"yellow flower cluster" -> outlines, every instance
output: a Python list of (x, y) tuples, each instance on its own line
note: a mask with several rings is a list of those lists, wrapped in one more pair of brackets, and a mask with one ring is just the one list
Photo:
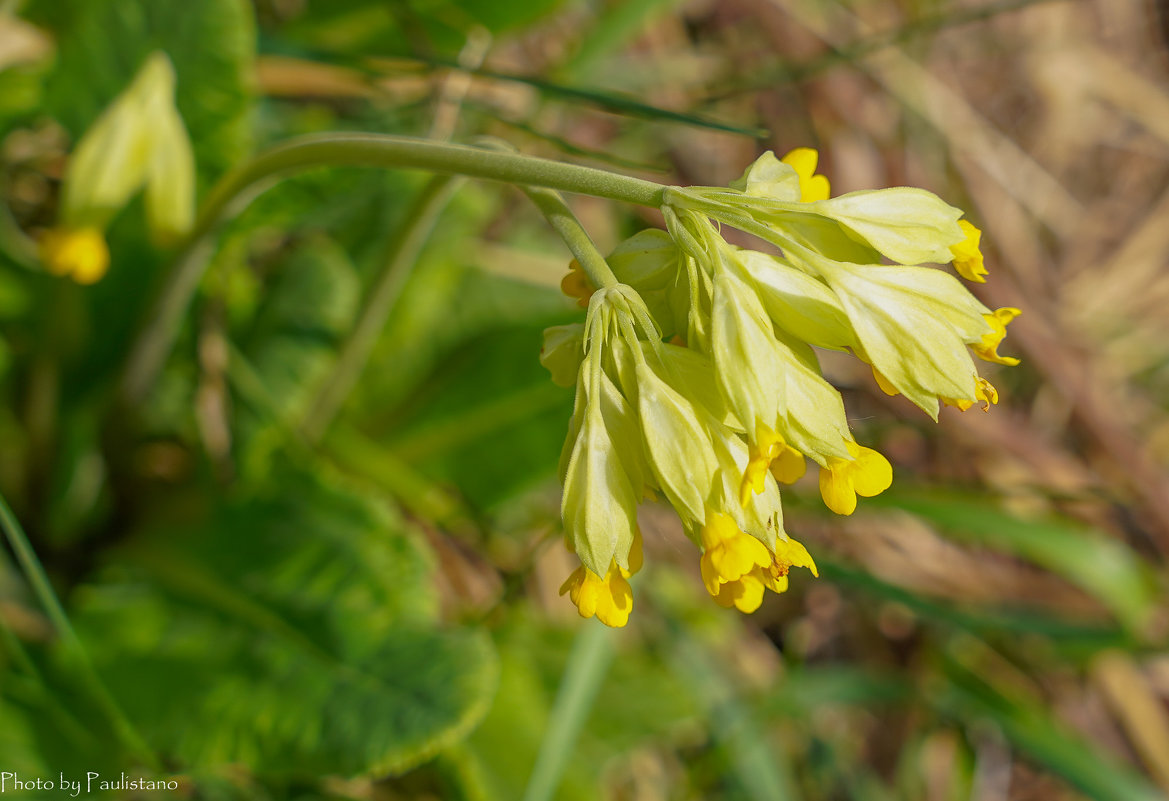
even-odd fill
[[(816, 174), (817, 152), (801, 148), (780, 159), (767, 152), (729, 187), (668, 188), (662, 210), (668, 230), (644, 230), (622, 243), (607, 259), (620, 284), (595, 290), (577, 268), (565, 279), (564, 291), (589, 306), (585, 324), (548, 329), (542, 360), (558, 383), (576, 386), (576, 406), (561, 460), (566, 541), (582, 562), (563, 587), (583, 615), (615, 627), (626, 624), (634, 601), (628, 579), (641, 564), (636, 508), (641, 499), (659, 494), (674, 508), (699, 551), (702, 580), (716, 602), (750, 613), (760, 606), (765, 590), (784, 592), (793, 565), (817, 571), (811, 556), (783, 527), (779, 485), (800, 479), (809, 460), (818, 464), (821, 496), (828, 509), (843, 515), (854, 513), (858, 496), (873, 497), (891, 486), (893, 468), (883, 455), (854, 441), (840, 393), (822, 377), (813, 347), (847, 351), (868, 364), (884, 392), (903, 395), (936, 420), (940, 402), (961, 408), (997, 403), (997, 390), (978, 374), (972, 356), (1006, 365), (1018, 362), (997, 352), (1017, 309), (989, 310), (952, 275), (926, 263), (947, 264), (968, 281), (985, 281), (978, 229), (935, 195), (913, 187), (859, 192), (832, 198), (826, 177)], [(776, 247), (774, 253), (737, 248), (722, 239), (720, 225), (737, 227)]]

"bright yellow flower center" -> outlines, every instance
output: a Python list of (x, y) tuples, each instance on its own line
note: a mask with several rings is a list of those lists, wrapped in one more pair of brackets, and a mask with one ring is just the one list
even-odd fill
[(614, 561), (603, 579), (582, 565), (573, 572), (560, 588), (560, 595), (568, 594), (583, 618), (595, 617), (609, 627), (622, 627), (626, 625), (633, 606), (632, 590), (622, 571)]
[(768, 566), (772, 560), (771, 552), (756, 538), (741, 531), (730, 517), (717, 513), (711, 513), (706, 525), (701, 529), (701, 542), (704, 550), (700, 562), (703, 581), (711, 595), (718, 595), (720, 585), (738, 580), (754, 568)]
[(959, 220), (958, 223), (966, 237), (963, 241), (950, 247), (953, 258), (954, 269), (964, 278), (972, 282), (985, 283), (984, 276), (988, 274), (980, 248), (981, 230), (965, 220)]
[(1018, 308), (1005, 307), (997, 310), (991, 314), (982, 315), (992, 330), (983, 336), (981, 342), (971, 348), (975, 355), (986, 361), (1012, 366), (1019, 364), (1019, 358), (999, 356), (996, 350), (1006, 336), (1006, 326), (1022, 313)]
[(78, 283), (86, 285), (94, 284), (104, 276), (108, 269), (110, 258), (109, 251), (101, 231), (92, 226), (74, 229), (60, 228), (51, 230), (44, 235), (40, 243), (41, 258), (47, 270), (54, 275), (71, 278)]
[(876, 451), (853, 442), (846, 442), (848, 449), (853, 458), (848, 460), (829, 457), (827, 466), (820, 470), (820, 488), (822, 497), (827, 507), (837, 514), (848, 515), (854, 513), (857, 503), (857, 495), (872, 497), (886, 490), (892, 484), (892, 467), (886, 458)]
[(564, 276), (561, 282), (561, 290), (566, 295), (577, 299), (577, 304), (582, 308), (587, 308), (591, 297), (596, 290), (591, 284), (587, 276), (577, 260), (573, 259), (569, 266), (569, 273)]
[(828, 179), (822, 175), (816, 175), (815, 171), (818, 163), (818, 153), (815, 149), (807, 148), (797, 148), (786, 154), (780, 161), (794, 168), (800, 178), (801, 202), (810, 202), (829, 199), (830, 195), (830, 185)]

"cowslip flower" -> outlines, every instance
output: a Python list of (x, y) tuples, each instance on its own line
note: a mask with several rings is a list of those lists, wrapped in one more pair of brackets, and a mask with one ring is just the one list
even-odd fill
[[(566, 542), (582, 561), (562, 587), (582, 615), (625, 626), (632, 608), (631, 577), (642, 565), (635, 507), (645, 498), (661, 497), (674, 508), (695, 547), (703, 584), (716, 603), (750, 613), (760, 606), (766, 591), (786, 592), (792, 566), (818, 572), (808, 550), (784, 530), (780, 486), (802, 478), (810, 461), (818, 465), (820, 494), (827, 508), (840, 515), (853, 514), (861, 497), (873, 497), (891, 486), (894, 470), (886, 457), (853, 438), (840, 393), (822, 376), (814, 347), (848, 352), (869, 365), (882, 391), (903, 395), (936, 420), (940, 403), (964, 409), (998, 403), (998, 391), (978, 373), (974, 359), (1012, 366), (1018, 359), (997, 353), (1018, 308), (987, 309), (955, 277), (929, 264), (949, 264), (965, 280), (985, 281), (979, 231), (957, 210), (925, 190), (904, 187), (832, 196), (828, 179), (816, 173), (818, 153), (805, 147), (780, 158), (766, 152), (729, 187), (667, 188), (662, 196), (666, 230), (641, 231), (618, 246), (607, 259), (620, 284), (595, 291), (575, 268), (562, 285), (567, 295), (589, 300), (585, 324), (548, 329), (542, 360), (559, 384), (576, 377), (576, 403), (561, 461)], [(773, 245), (775, 253), (735, 247), (724, 241), (719, 226), (734, 226)]]
[(195, 180), (192, 146), (174, 101), (175, 71), (166, 55), (158, 51), (149, 56), (127, 89), (117, 96), (78, 142), (66, 166), (57, 225), (42, 237), (39, 250), (47, 271), (88, 285), (101, 279), (109, 267), (109, 254), (103, 233), (116, 214), (143, 188), (149, 229), (158, 240), (168, 243), (186, 233), (193, 225)]

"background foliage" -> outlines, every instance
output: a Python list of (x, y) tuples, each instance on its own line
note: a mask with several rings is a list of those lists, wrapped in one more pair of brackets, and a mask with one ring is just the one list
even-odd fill
[[(1169, 271), (1169, 91), (1165, 20), (1152, 2), (872, 0), (541, 0), (534, 2), (471, 0), (31, 0), (0, 5), (0, 486), (61, 598), (82, 647), (56, 628), (11, 552), (0, 552), (0, 769), (32, 776), (119, 770), (182, 776), (182, 798), (519, 799), (573, 698), (584, 716), (579, 739), (561, 744), (551, 786), (562, 799), (1154, 800), (1169, 792), (1169, 630), (1165, 561), (1169, 553)], [(569, 256), (514, 189), (464, 184), (443, 210), (355, 388), (324, 437), (305, 436), (301, 423), (337, 370), (337, 354), (426, 177), (351, 169), (317, 170), (274, 187), (226, 229), (162, 377), (129, 420), (113, 412), (112, 389), (147, 305), (174, 254), (149, 243), (139, 202), (122, 212), (110, 233), (113, 267), (101, 284), (83, 289), (42, 273), (31, 238), (52, 224), (67, 151), (152, 50), (162, 48), (176, 64), (178, 104), (195, 145), (201, 191), (258, 147), (299, 133), (346, 129), (465, 139), (491, 133), (528, 151), (681, 183), (726, 184), (763, 149), (817, 145), (836, 192), (902, 183), (925, 186), (966, 209), (983, 229), (992, 280), (976, 289), (986, 303), (1024, 308), (1008, 340), (1025, 364), (995, 376), (1004, 402), (989, 415), (946, 410), (937, 428), (844, 361), (823, 359), (864, 439), (891, 455), (898, 484), (847, 520), (822, 513), (813, 479), (788, 493), (788, 528), (807, 543), (823, 569), (747, 619), (709, 604), (674, 518), (652, 506), (642, 517), (649, 567), (637, 580), (634, 622), (620, 633), (581, 623), (556, 590), (572, 564), (559, 541), (555, 466), (572, 401), (537, 364), (541, 329), (581, 317), (556, 288)], [(658, 219), (651, 212), (578, 198), (573, 205), (603, 249)]]

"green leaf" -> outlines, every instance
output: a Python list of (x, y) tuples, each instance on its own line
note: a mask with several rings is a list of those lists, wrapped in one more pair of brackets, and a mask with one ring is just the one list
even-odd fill
[(29, 16), (58, 35), (58, 63), (50, 78), (45, 100), (49, 111), (77, 137), (94, 121), (108, 103), (126, 87), (149, 52), (161, 49), (171, 58), (177, 74), (176, 101), (194, 146), (200, 177), (206, 182), (246, 156), (251, 147), (251, 114), (255, 32), (251, 4), (242, 0), (34, 0), (26, 10)]
[(1098, 746), (1086, 742), (1065, 729), (1042, 701), (996, 685), (994, 672), (978, 666), (979, 656), (990, 651), (981, 642), (965, 637), (956, 641), (948, 653), (946, 663), (948, 683), (927, 696), (944, 713), (966, 723), (979, 719), (988, 719), (997, 725), (1012, 744), (1032, 759), (1057, 774), (1095, 801), (1152, 801), (1165, 798), (1141, 776), (1106, 757)]
[(99, 581), (81, 589), (73, 619), (101, 675), (155, 749), (187, 770), (241, 762), (257, 773), (288, 776), (383, 775), (407, 770), (463, 736), (485, 712), (497, 680), (494, 650), (482, 631), (436, 628), (436, 600), (430, 586), (429, 555), (390, 513), (347, 491), (304, 476), (281, 475), (278, 493), (223, 504), (198, 526), (151, 528), (115, 557)]
[[(320, 234), (298, 245), (275, 265), (277, 272), (241, 349), (275, 407), (271, 410), (285, 423), (301, 419), (335, 358), (336, 349), (357, 310), (360, 288), (358, 276), (346, 253), (328, 238)], [(244, 442), (244, 471), (250, 475), (263, 474), (270, 468), (274, 448), (281, 443), (283, 436), (271, 437), (271, 421), (263, 420), (257, 425), (252, 418), (244, 418), (250, 422), (240, 426), (240, 437)]]
[(874, 505), (893, 506), (912, 513), (940, 526), (957, 539), (986, 546), (1018, 556), (1064, 577), (1100, 600), (1129, 628), (1139, 630), (1150, 617), (1158, 601), (1158, 591), (1149, 566), (1127, 546), (1103, 533), (1066, 519), (1052, 517), (1026, 521), (1002, 511), (988, 498), (896, 490), (872, 501)]

